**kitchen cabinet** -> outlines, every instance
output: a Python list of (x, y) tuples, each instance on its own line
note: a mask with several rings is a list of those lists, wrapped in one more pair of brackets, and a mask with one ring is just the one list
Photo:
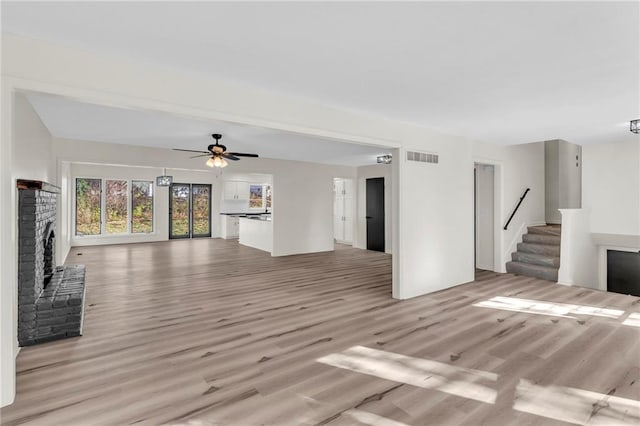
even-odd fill
[(226, 215), (222, 215), (221, 237), (225, 239), (233, 239), (239, 237), (239, 217), (235, 216)]
[(224, 200), (249, 200), (249, 183), (241, 181), (224, 181)]
[(354, 202), (353, 195), (353, 181), (349, 179), (334, 179), (334, 239), (339, 242), (344, 243), (351, 243), (353, 239), (354, 216), (353, 211)]

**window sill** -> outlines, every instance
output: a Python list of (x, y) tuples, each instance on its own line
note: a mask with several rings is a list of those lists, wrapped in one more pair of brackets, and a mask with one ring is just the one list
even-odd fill
[(71, 240), (78, 240), (98, 238), (98, 239), (109, 238), (135, 237), (142, 236), (154, 236), (158, 235), (156, 231), (151, 233), (127, 233), (109, 234), (87, 235), (73, 235)]

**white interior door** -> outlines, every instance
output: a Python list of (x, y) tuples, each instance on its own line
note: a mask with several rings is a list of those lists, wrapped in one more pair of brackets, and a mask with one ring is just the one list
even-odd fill
[(475, 195), (475, 201), (476, 221), (475, 225), (476, 247), (476, 267), (480, 269), (490, 270), (494, 270), (494, 197), (494, 182), (495, 174), (493, 165), (476, 164), (475, 169), (476, 182)]
[(343, 224), (344, 230), (343, 241), (347, 243), (352, 243), (354, 231), (354, 182), (350, 179), (345, 179), (343, 182), (343, 190), (344, 188), (343, 197)]
[(334, 239), (338, 241), (343, 241), (344, 237), (344, 223), (343, 219), (344, 215), (344, 181), (340, 179), (334, 179)]

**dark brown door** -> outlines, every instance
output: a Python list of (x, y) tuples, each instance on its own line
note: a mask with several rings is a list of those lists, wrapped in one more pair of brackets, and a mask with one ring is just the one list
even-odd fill
[(381, 252), (385, 252), (385, 223), (384, 200), (384, 178), (371, 178), (366, 180), (366, 208), (367, 230), (367, 249)]

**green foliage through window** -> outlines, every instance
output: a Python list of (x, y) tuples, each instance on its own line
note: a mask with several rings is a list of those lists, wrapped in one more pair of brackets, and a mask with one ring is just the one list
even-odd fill
[(102, 183), (101, 179), (94, 179), (78, 178), (76, 181), (76, 235), (99, 235), (101, 232), (101, 197)]
[(105, 227), (106, 233), (110, 234), (127, 233), (127, 209), (128, 193), (127, 189), (128, 183), (126, 180), (106, 180), (105, 207)]
[(129, 181), (125, 180), (96, 179), (88, 178), (76, 178), (76, 235), (83, 236), (106, 234), (123, 234), (129, 232), (129, 222), (131, 222), (130, 233), (153, 233), (153, 183), (149, 181), (131, 181), (131, 188), (129, 193)]
[(150, 181), (132, 181), (132, 233), (149, 233), (153, 232), (153, 183)]
[(249, 208), (263, 208), (263, 185), (250, 185), (250, 189)]

